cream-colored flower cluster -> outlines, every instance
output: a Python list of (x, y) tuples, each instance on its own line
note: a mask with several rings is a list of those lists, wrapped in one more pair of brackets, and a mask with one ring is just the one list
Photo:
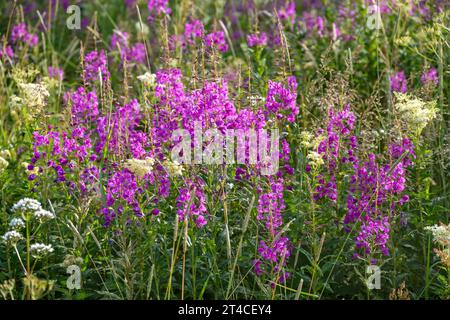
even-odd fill
[(1, 173), (9, 166), (9, 162), (7, 160), (0, 156), (0, 173)]
[(28, 107), (34, 109), (34, 112), (31, 113), (35, 114), (39, 112), (36, 111), (41, 111), (46, 105), (47, 100), (50, 95), (45, 85), (38, 83), (20, 83), (19, 86), (20, 89), (26, 104)]
[(142, 75), (138, 76), (137, 79), (143, 83), (146, 86), (150, 87), (150, 88), (154, 86), (156, 82), (156, 75), (149, 72), (147, 72)]
[(436, 225), (425, 227), (425, 229), (431, 232), (433, 236), (433, 240), (439, 245), (439, 248), (435, 248), (434, 251), (439, 257), (443, 265), (450, 267), (450, 225), (440, 224), (441, 225)]
[(433, 235), (433, 237), (434, 241), (444, 246), (446, 246), (450, 245), (450, 225), (446, 225), (442, 224), (440, 225), (436, 225), (425, 227), (425, 231), (426, 230), (430, 231)]
[(142, 160), (140, 159), (135, 159), (135, 158), (127, 160), (125, 163), (125, 167), (138, 177), (142, 178), (146, 175), (152, 172), (155, 161), (153, 158), (148, 157)]
[(9, 165), (9, 160), (12, 158), (11, 153), (9, 150), (1, 150), (0, 153), (0, 175)]
[(183, 166), (176, 161), (173, 161), (168, 160), (164, 161), (163, 165), (169, 174), (169, 175), (173, 177), (180, 176), (182, 175), (184, 170)]
[(436, 106), (436, 101), (426, 102), (419, 99), (408, 94), (401, 93), (395, 92), (396, 101), (395, 106), (396, 110), (410, 131), (418, 135), (420, 134), (422, 130), (426, 127), (429, 122), (436, 117), (438, 110)]
[(3, 241), (9, 245), (16, 245), (18, 241), (22, 240), (23, 238), (22, 234), (15, 230), (13, 230), (6, 232), (2, 237)]
[(29, 121), (38, 116), (42, 113), (49, 97), (48, 85), (44, 80), (39, 83), (34, 83), (33, 80), (39, 72), (36, 68), (30, 67), (29, 70), (25, 70), (18, 68), (13, 68), (12, 76), (19, 89), (19, 95), (12, 95), (9, 99), (9, 103), (8, 103), (12, 117), (17, 121), (24, 120)]
[(318, 147), (320, 143), (325, 137), (321, 135), (316, 136), (310, 132), (306, 131), (302, 131), (300, 134), (300, 143), (304, 148), (308, 149), (307, 159), (308, 159), (311, 166), (316, 169), (324, 164), (324, 160), (322, 155), (317, 152)]
[(300, 134), (300, 142), (302, 146), (308, 149), (318, 150), (317, 149), (320, 143), (325, 137), (324, 135), (315, 135), (308, 131), (302, 131)]
[(315, 151), (309, 151), (308, 156), (307, 154), (307, 159), (311, 161), (308, 163), (315, 168), (317, 168), (323, 165), (324, 163), (324, 161), (322, 155)]

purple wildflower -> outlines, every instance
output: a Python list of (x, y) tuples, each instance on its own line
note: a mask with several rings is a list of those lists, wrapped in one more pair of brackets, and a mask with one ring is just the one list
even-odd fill
[(296, 103), (297, 93), (297, 82), (294, 76), (290, 76), (288, 79), (288, 86), (286, 87), (280, 82), (276, 82), (269, 80), (268, 89), (266, 100), (265, 107), (268, 113), (275, 115), (277, 119), (285, 119), (289, 122), (294, 122), (296, 117), (299, 113), (299, 109)]
[(85, 56), (84, 61), (85, 66), (84, 73), (86, 81), (94, 81), (99, 79), (99, 75), (101, 74), (103, 82), (104, 81), (111, 76), (107, 68), (107, 62), (105, 53), (103, 49), (100, 52), (96, 51), (92, 51)]
[(202, 23), (198, 20), (192, 20), (191, 22), (187, 22), (185, 26), (184, 36), (187, 42), (191, 44), (193, 44), (196, 38), (201, 38), (203, 35), (204, 31), (204, 27)]
[(405, 77), (405, 75), (403, 71), (399, 71), (390, 77), (390, 85), (391, 91), (401, 92), (402, 93), (406, 93), (407, 91), (407, 81)]
[(206, 36), (206, 45), (210, 47), (215, 46), (222, 52), (224, 52), (228, 51), (228, 45), (225, 40), (225, 35), (223, 31), (216, 31), (218, 32), (211, 33)]
[(62, 81), (64, 77), (64, 71), (61, 69), (57, 67), (48, 66), (48, 74), (50, 78), (52, 78), (56, 79), (60, 81)]
[(438, 85), (439, 83), (438, 72), (436, 68), (430, 68), (429, 70), (424, 72), (421, 77), (421, 81), (423, 85), (431, 84)]
[(266, 46), (267, 44), (267, 34), (264, 32), (260, 33), (262, 34), (251, 34), (247, 36), (247, 42), (249, 47), (260, 46)]

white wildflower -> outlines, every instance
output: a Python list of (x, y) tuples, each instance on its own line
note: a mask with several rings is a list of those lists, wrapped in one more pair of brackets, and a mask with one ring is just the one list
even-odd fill
[(138, 33), (143, 36), (148, 36), (150, 31), (148, 26), (145, 24), (139, 21), (135, 23), (135, 27)]
[(424, 229), (429, 231), (432, 233), (434, 240), (435, 241), (445, 246), (450, 244), (450, 225), (448, 226), (441, 224), (443, 225), (436, 225), (425, 227)]
[(29, 110), (33, 114), (38, 114), (45, 107), (47, 103), (47, 99), (50, 95), (45, 85), (41, 84), (29, 83), (20, 83), (19, 86), (20, 89), (25, 101), (25, 105), (34, 110)]
[(323, 134), (319, 135), (315, 135), (310, 132), (306, 131), (302, 131), (300, 134), (300, 144), (304, 147), (308, 149), (318, 150), (317, 149), (321, 141), (322, 141), (326, 138)]
[(23, 198), (13, 205), (12, 210), (13, 211), (15, 212), (20, 211), (24, 212), (27, 211), (36, 211), (41, 209), (42, 207), (39, 201), (29, 198)]
[(53, 252), (54, 250), (52, 246), (51, 245), (47, 245), (40, 243), (35, 243), (37, 244), (32, 244), (30, 248), (31, 254), (36, 258), (41, 257)]
[(25, 227), (25, 225), (24, 221), (20, 218), (13, 218), (10, 222), (9, 224), (10, 228), (11, 228), (15, 230), (19, 230)]
[(155, 161), (153, 158), (148, 157), (143, 160), (139, 159), (135, 159), (135, 158), (127, 160), (125, 164), (125, 167), (138, 177), (142, 178), (147, 174), (151, 173), (152, 172)]
[(33, 215), (35, 219), (39, 220), (42, 222), (56, 218), (55, 217), (55, 216), (52, 212), (45, 210), (41, 208), (42, 209), (38, 209), (40, 210), (35, 211)]
[(9, 163), (7, 160), (0, 156), (0, 173), (2, 172), (8, 167)]
[(168, 172), (170, 176), (174, 177), (175, 176), (180, 176), (183, 174), (183, 170), (184, 170), (183, 166), (176, 161), (171, 162), (173, 161), (166, 160), (163, 164), (165, 168)]
[(156, 81), (156, 75), (148, 72), (146, 72), (146, 73), (137, 77), (138, 80), (142, 82), (143, 82), (144, 85), (147, 85), (151, 87), (154, 86), (154, 85)]
[(313, 134), (307, 131), (302, 131), (300, 134), (301, 145), (306, 148), (309, 148), (314, 137)]
[(19, 97), (16, 95), (11, 95), (9, 99), (9, 108), (12, 110), (20, 110), (24, 103), (23, 99)]
[(2, 238), (7, 244), (11, 245), (15, 245), (19, 240), (23, 239), (23, 236), (18, 232), (14, 230), (13, 230), (5, 233), (2, 237)]
[(438, 109), (436, 106), (436, 101), (429, 102), (425, 102), (419, 99), (403, 93), (395, 92), (395, 94), (397, 101), (395, 105), (396, 110), (400, 113), (400, 117), (407, 125), (412, 132), (419, 134), (426, 126), (430, 121), (436, 117)]
[(313, 151), (310, 151), (307, 156), (308, 157), (306, 158), (310, 160), (310, 164), (314, 167), (317, 168), (324, 164), (324, 161), (322, 155), (317, 152)]
[(0, 157), (5, 158), (3, 159), (7, 160), (12, 158), (11, 152), (8, 150), (1, 150), (0, 153)]

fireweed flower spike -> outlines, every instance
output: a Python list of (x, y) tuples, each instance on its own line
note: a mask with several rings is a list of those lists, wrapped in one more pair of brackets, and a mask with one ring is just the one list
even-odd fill
[(228, 50), (228, 44), (227, 44), (225, 39), (225, 35), (223, 31), (217, 31), (206, 35), (206, 45), (209, 47), (215, 46), (222, 52), (227, 52)]
[(423, 85), (425, 85), (430, 84), (435, 86), (439, 84), (439, 81), (438, 72), (436, 68), (432, 68), (427, 71), (424, 72), (421, 77), (421, 81)]
[(202, 38), (204, 34), (204, 27), (200, 20), (192, 20), (191, 21), (186, 23), (185, 26), (184, 36), (186, 40), (189, 44), (193, 44), (195, 43), (195, 39)]
[(59, 81), (63, 81), (64, 77), (64, 71), (61, 69), (57, 67), (48, 66), (48, 74), (50, 78), (53, 78)]
[(399, 71), (390, 77), (390, 87), (392, 91), (397, 92), (405, 93), (408, 91), (407, 86), (407, 81), (405, 77), (405, 75), (403, 71)]
[(295, 118), (299, 113), (299, 109), (296, 103), (297, 93), (297, 83), (296, 78), (292, 76), (288, 78), (287, 84), (288, 83), (287, 87), (282, 84), (282, 83), (269, 80), (267, 96), (266, 95), (265, 104), (266, 112), (275, 115), (276, 119), (282, 120), (283, 119), (289, 122), (294, 122)]
[(10, 38), (13, 43), (23, 42), (31, 47), (33, 47), (37, 46), (38, 42), (38, 36), (34, 34), (28, 32), (26, 23), (21, 23), (12, 27), (11, 34)]
[(105, 52), (103, 49), (99, 51), (92, 51), (85, 55), (84, 60), (85, 65), (84, 69), (84, 73), (86, 81), (91, 82), (95, 81), (99, 79), (99, 75), (101, 74), (103, 82), (104, 81), (111, 76), (107, 68), (107, 62)]
[(247, 36), (247, 43), (249, 47), (260, 46), (266, 46), (267, 44), (267, 34), (264, 32), (263, 32), (259, 34), (251, 34)]
[(119, 51), (120, 56), (122, 64), (130, 62), (134, 62), (138, 64), (144, 64), (145, 62), (146, 54), (145, 47), (143, 43), (136, 43), (131, 46), (129, 39), (129, 34), (126, 32), (118, 30), (114, 30), (114, 32), (111, 38), (111, 43), (110, 48), (112, 52)]
[(147, 5), (148, 10), (150, 14), (147, 19), (149, 23), (152, 23), (155, 17), (162, 14), (169, 15), (171, 14), (171, 9), (168, 5), (169, 0), (148, 0)]
[(177, 212), (180, 222), (184, 220), (186, 216), (193, 219), (197, 227), (201, 228), (207, 224), (207, 218), (206, 197), (203, 190), (205, 184), (199, 177), (194, 180), (186, 180), (184, 187), (180, 188), (179, 192), (179, 196), (177, 198)]

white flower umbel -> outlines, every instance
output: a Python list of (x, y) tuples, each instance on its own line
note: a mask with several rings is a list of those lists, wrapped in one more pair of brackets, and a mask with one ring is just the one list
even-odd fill
[(436, 106), (436, 101), (426, 102), (419, 99), (408, 94), (398, 93), (400, 92), (395, 92), (395, 96), (397, 100), (395, 106), (396, 110), (399, 112), (402, 119), (406, 123), (410, 130), (419, 134), (427, 125), (430, 121), (436, 117), (438, 110)]
[(53, 247), (51, 245), (47, 245), (40, 243), (35, 243), (37, 244), (32, 244), (30, 248), (31, 254), (36, 258), (42, 257), (54, 251)]
[(154, 86), (156, 80), (156, 76), (157, 75), (146, 72), (146, 73), (137, 77), (137, 79), (143, 83), (145, 85), (152, 87)]
[(155, 162), (155, 160), (149, 157), (145, 158), (147, 159), (142, 160), (133, 158), (126, 161), (125, 166), (125, 167), (138, 177), (142, 178), (147, 174), (151, 173), (152, 169), (153, 171), (153, 166)]
[(50, 95), (45, 85), (41, 84), (29, 83), (20, 83), (19, 86), (24, 97), (26, 102), (26, 105), (34, 109), (41, 109), (45, 107), (47, 103), (45, 102)]
[(52, 212), (45, 210), (41, 208), (33, 213), (33, 217), (36, 219), (41, 221), (42, 222), (50, 220), (55, 218), (55, 216)]
[(169, 175), (173, 177), (177, 176), (181, 176), (183, 173), (184, 168), (183, 167), (178, 161), (172, 161), (174, 162), (168, 160), (164, 161), (163, 165), (169, 174)]
[(24, 221), (20, 218), (14, 218), (10, 221), (9, 226), (14, 230), (19, 230), (25, 227), (25, 225)]
[(2, 237), (3, 241), (10, 245), (16, 245), (19, 240), (23, 239), (23, 236), (18, 232), (14, 230), (13, 230), (5, 233)]
[(29, 211), (36, 211), (41, 209), (42, 207), (40, 202), (34, 199), (28, 198), (23, 198), (13, 205), (12, 210), (14, 212), (18, 212), (18, 211), (22, 212)]
[(306, 158), (310, 160), (310, 164), (314, 167), (317, 168), (324, 164), (324, 161), (322, 155), (317, 152), (313, 151), (310, 151), (307, 156), (308, 157)]
[(0, 153), (0, 157), (5, 158), (3, 159), (7, 160), (12, 158), (12, 155), (10, 151), (8, 150), (1, 150)]
[(137, 32), (143, 36), (148, 36), (150, 32), (150, 31), (149, 27), (145, 24), (139, 21), (135, 23), (135, 27)]
[(435, 241), (445, 246), (450, 244), (450, 226), (448, 226), (441, 224), (443, 225), (436, 225), (430, 226), (423, 228), (426, 230), (431, 231), (432, 234)]
[(9, 164), (7, 160), (0, 156), (0, 174), (5, 169), (7, 168)]

